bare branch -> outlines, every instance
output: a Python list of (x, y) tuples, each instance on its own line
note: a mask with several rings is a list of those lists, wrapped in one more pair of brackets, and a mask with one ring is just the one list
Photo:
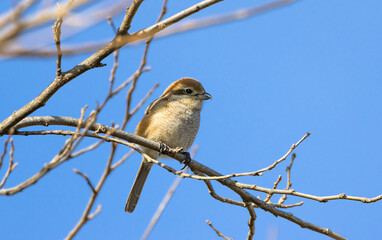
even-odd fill
[[(99, 141), (95, 143), (74, 153), (71, 154), (71, 157), (74, 158), (79, 156), (87, 152), (91, 151), (95, 149), (103, 143), (105, 141)], [(62, 135), (64, 134), (59, 134)]]
[[(245, 207), (245, 203), (243, 202), (236, 201), (231, 199), (225, 198), (217, 194), (214, 189), (212, 184), (211, 184), (210, 180), (203, 180), (207, 186), (208, 189), (211, 196), (217, 200), (223, 202), (223, 203), (227, 203), (238, 206)], [(200, 175), (200, 176), (204, 176), (204, 174), (200, 172), (194, 170), (194, 173)]]
[(252, 203), (246, 203), (246, 208), (247, 208), (250, 215), (250, 217), (248, 223), (249, 230), (247, 238), (247, 240), (252, 240), (254, 236), (255, 232), (255, 226), (256, 214), (252, 205)]
[(98, 205), (96, 210), (94, 212), (89, 214), (87, 218), (89, 219), (87, 220), (91, 220), (92, 219), (100, 213), (102, 209), (102, 206), (100, 205)]
[(232, 240), (232, 239), (227, 237), (216, 229), (217, 228), (213, 227), (212, 223), (208, 220), (206, 220), (206, 223), (215, 231), (218, 236), (224, 238), (226, 240)]
[[(271, 194), (285, 194), (292, 195), (322, 202), (327, 202), (328, 200), (341, 199), (360, 201), (366, 203), (370, 203), (382, 200), (382, 194), (373, 198), (369, 198), (350, 196), (343, 194), (321, 197), (297, 192), (292, 189), (288, 190), (270, 189), (261, 187), (254, 185), (235, 182), (234, 186), (244, 189), (249, 189)], [(116, 129), (97, 123), (94, 123), (89, 126), (89, 130), (99, 133), (105, 133), (113, 131), (110, 135), (127, 141), (133, 143), (144, 146), (157, 151), (160, 151), (160, 144), (156, 142)], [(78, 119), (67, 117), (56, 117), (49, 116), (45, 117), (30, 117), (26, 118), (14, 127), (17, 129), (31, 126), (42, 125), (40, 126), (57, 125), (78, 127)], [(205, 180), (205, 177), (186, 174), (172, 169), (166, 169), (169, 171), (183, 177), (190, 177), (201, 180)], [(178, 154), (174, 149), (167, 155), (181, 162), (185, 160), (183, 154), (179, 153)], [(108, 141), (109, 139), (96, 134), (87, 133), (86, 136), (94, 137)], [(119, 140), (110, 140), (115, 142), (123, 144), (137, 150), (134, 145)], [(198, 163), (197, 166), (196, 171), (199, 167), (200, 172), (209, 171), (207, 167)], [(39, 132), (16, 132), (13, 134), (20, 135), (39, 134)], [(215, 177), (223, 176), (220, 174), (215, 175), (210, 172), (209, 176)], [(218, 182), (224, 182), (225, 178), (221, 179), (217, 178)], [(69, 136), (70, 132), (62, 131)], [(83, 123), (80, 127), (84, 127)], [(191, 161), (197, 163), (195, 160)], [(0, 189), (0, 196), (2, 193)], [(301, 139), (298, 144), (302, 141)], [(216, 172), (211, 169), (211, 171)]]
[[(58, 17), (52, 28), (57, 51), (57, 59), (56, 63), (57, 63), (56, 77), (60, 77), (62, 73), (61, 70), (61, 61), (62, 57), (61, 44), (60, 38), (61, 32), (61, 28), (63, 20), (64, 11), (59, 3), (57, 3), (57, 7), (59, 8), (59, 12), (61, 12)], [(73, 1), (71, 1), (67, 4), (69, 4)]]
[(151, 41), (151, 40), (146, 43), (145, 48), (140, 65), (139, 67), (133, 75), (133, 79), (132, 84), (127, 94), (126, 99), (126, 105), (125, 116), (121, 129), (124, 130), (127, 124), (127, 123), (132, 115), (130, 112), (131, 103), (132, 95), (136, 87), (136, 84), (139, 78), (143, 72), (143, 70), (146, 64), (146, 60), (148, 51)]
[[(132, 95), (136, 87), (137, 80), (138, 80), (141, 75), (143, 70), (146, 65), (147, 61), (147, 56), (149, 48), (150, 45), (154, 37), (154, 35), (152, 35), (146, 42), (145, 48), (144, 51), (140, 65), (136, 72), (134, 73), (133, 77), (133, 81), (131, 86), (127, 94), (126, 99), (126, 106), (125, 117), (121, 129), (124, 130), (126, 126), (127, 123), (132, 115), (136, 113), (136, 112), (142, 105), (147, 99), (158, 85), (157, 83), (152, 90), (147, 94), (145, 98), (141, 100), (141, 101), (134, 110), (130, 112)], [(161, 21), (167, 10), (167, 8), (166, 10), (167, 0), (164, 0), (163, 3), (159, 16), (156, 23), (158, 23)], [(131, 20), (129, 22), (128, 14), (129, 16), (129, 10), (126, 15), (127, 21), (126, 19), (125, 27), (118, 33), (127, 33), (128, 29), (130, 28), (130, 24)], [(136, 1), (140, 5), (142, 1), (137, 0), (132, 4), (133, 6)]]
[(4, 158), (7, 152), (8, 143), (9, 143), (11, 136), (11, 134), (4, 142), (4, 147), (2, 155), (0, 157), (0, 169), (1, 169), (3, 161)]
[[(9, 141), (11, 145), (10, 156), (10, 158), (9, 165), (7, 170), (1, 182), (0, 183), (0, 188), (2, 188), (5, 184), (10, 175), (11, 172), (16, 168), (18, 164), (16, 163), (14, 163), (14, 145), (13, 140), (10, 136)], [(4, 152), (5, 154), (5, 151)]]
[[(292, 186), (291, 179), (291, 169), (294, 161), (296, 157), (296, 154), (294, 153), (293, 152), (290, 164), (286, 169), (287, 175), (287, 184), (285, 190), (289, 190)], [(287, 196), (285, 193), (279, 200), (278, 204), (283, 204), (287, 198)]]
[(304, 202), (303, 201), (293, 204), (286, 205), (278, 204), (279, 203), (275, 204), (271, 204), (274, 206), (278, 208), (290, 208), (303, 205)]
[(104, 171), (96, 187), (95, 187), (86, 207), (80, 219), (76, 225), (70, 232), (65, 239), (66, 240), (74, 239), (73, 238), (83, 226), (85, 224), (95, 216), (101, 211), (101, 206), (98, 206), (96, 211), (90, 215), (90, 211), (93, 206), (96, 199), (100, 190), (105, 182), (105, 181), (111, 172), (112, 171), (111, 167), (112, 161), (114, 157), (116, 146), (115, 144), (111, 144), (112, 149), (110, 154)]
[(157, 82), (153, 87), (145, 96), (130, 113), (131, 116), (135, 114), (142, 106), (152, 94), (154, 91), (159, 85)]
[(108, 22), (111, 26), (114, 33), (115, 34), (117, 34), (118, 29), (116, 27), (111, 17), (112, 16), (108, 16), (107, 18)]
[(143, 0), (134, 0), (130, 7), (129, 6), (126, 10), (126, 13), (124, 18), (119, 29), (118, 30), (118, 34), (127, 34), (131, 26), (131, 23)]
[[(304, 228), (308, 228), (312, 230), (326, 235), (336, 239), (344, 239), (343, 237), (333, 232), (329, 229), (318, 226), (298, 218), (289, 213), (280, 210), (253, 196), (244, 190), (243, 188), (255, 189), (257, 190), (262, 188), (252, 185), (239, 183), (228, 178), (224, 179), (218, 179), (217, 181), (231, 189), (248, 202), (248, 201), (252, 202), (265, 211), (270, 211), (273, 215), (282, 217), (299, 225)], [(160, 143), (148, 140), (125, 132), (117, 129), (110, 135), (118, 137), (123, 139), (149, 148), (158, 151), (160, 150)], [(39, 118), (33, 117), (35, 118), (26, 118), (25, 122), (22, 121), (18, 127), (22, 127), (26, 124), (30, 126), (36, 124), (36, 122), (31, 121), (32, 119), (42, 121), (47, 125), (60, 122), (63, 125), (74, 125), (78, 124), (78, 120), (72, 118), (62, 117), (53, 117)], [(193, 170), (199, 171), (209, 176), (222, 176), (221, 174), (195, 161), (191, 161), (190, 166)], [(110, 127), (94, 123), (89, 125), (89, 129), (93, 129), (99, 132), (105, 131), (106, 129), (110, 129)], [(181, 162), (185, 160), (185, 156), (178, 152), (174, 151), (167, 154), (171, 157)], [(289, 193), (292, 195), (298, 195), (291, 190), (283, 190), (282, 194)], [(369, 199), (365, 202), (377, 201), (382, 199), (382, 195), (373, 199)], [(276, 193), (281, 190), (266, 189), (266, 192), (270, 193), (272, 192)], [(345, 195), (341, 195), (341, 199), (350, 199)], [(307, 194), (299, 194), (303, 196)], [(152, 158), (151, 161), (155, 161)]]
[(308, 137), (310, 136), (310, 134), (309, 132), (305, 134), (297, 143), (292, 145), (289, 151), (282, 157), (276, 161), (271, 165), (265, 168), (258, 171), (254, 172), (255, 175), (263, 172), (271, 170), (278, 164), (283, 161), (292, 153), (294, 149)]
[(71, 154), (78, 145), (84, 136), (84, 134), (80, 134), (78, 130), (82, 129), (78, 126), (81, 125), (84, 129), (84, 133), (86, 133), (94, 120), (91, 115), (86, 121), (83, 121), (84, 114), (85, 108), (83, 108), (81, 112), (81, 118), (77, 122), (76, 128), (76, 132), (72, 132), (72, 137), (66, 141), (64, 145), (59, 152), (49, 163), (45, 164), (41, 170), (37, 173), (23, 182), (14, 187), (6, 189), (0, 189), (0, 195), (12, 195), (18, 193), (24, 189), (30, 186), (35, 183), (48, 173), (48, 172), (64, 162), (72, 158)]
[[(115, 74), (118, 67), (119, 50), (116, 50), (114, 53), (114, 62), (110, 75), (110, 80), (109, 78), (110, 84), (108, 95), (106, 99), (104, 100), (106, 101), (110, 98), (111, 98), (113, 90), (114, 83), (115, 79)], [(117, 30), (111, 18), (112, 17), (108, 17), (108, 22), (111, 26), (116, 35), (117, 34)]]
[[(279, 174), (278, 178), (274, 184), (272, 189), (276, 189), (278, 185), (282, 179), (282, 176), (280, 175)], [(265, 202), (270, 203), (270, 200), (273, 195), (273, 194), (266, 193), (268, 194), (267, 195), (266, 199), (264, 199)]]
[(111, 170), (113, 170), (118, 167), (126, 161), (135, 151), (136, 150), (132, 149), (119, 160), (111, 166)]
[[(267, 171), (273, 169), (276, 165), (285, 160), (296, 147), (301, 143), (309, 136), (310, 136), (310, 133), (306, 133), (296, 144), (293, 144), (292, 146), (286, 154), (281, 158), (276, 161), (271, 165), (263, 169), (257, 171), (246, 173), (235, 173), (227, 175), (221, 176), (214, 176), (210, 177), (198, 176), (187, 174), (181, 174), (181, 176), (186, 177), (188, 177), (201, 180), (216, 180), (228, 178), (246, 176), (257, 176), (261, 174), (262, 172)], [(180, 172), (178, 171), (174, 173), (176, 174), (180, 174)], [(170, 170), (165, 167), (166, 169), (170, 171)]]
[(86, 181), (88, 185), (91, 189), (94, 195), (96, 192), (96, 191), (93, 185), (90, 180), (86, 174), (84, 174), (78, 170), (77, 169), (73, 169), (74, 172), (79, 175), (83, 177)]

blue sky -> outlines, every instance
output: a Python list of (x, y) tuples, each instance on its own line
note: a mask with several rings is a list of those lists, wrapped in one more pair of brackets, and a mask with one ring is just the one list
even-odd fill
[[(382, 96), (382, 2), (378, 1), (303, 1), (245, 20), (194, 31), (156, 40), (152, 43), (147, 60), (152, 70), (142, 75), (133, 99), (136, 104), (156, 82), (161, 84), (148, 101), (156, 99), (170, 83), (182, 77), (189, 76), (200, 80), (214, 99), (205, 103), (202, 114), (201, 127), (195, 142), (200, 148), (195, 159), (200, 162), (224, 174), (252, 171), (268, 166), (281, 156), (308, 131), (313, 134), (295, 150), (297, 156), (292, 171), (293, 188), (297, 191), (322, 196), (344, 193), (355, 196), (372, 197), (382, 194), (381, 174)], [(75, 168), (87, 174), (95, 184), (99, 179), (105, 165), (110, 147), (106, 144), (95, 151), (64, 164), (23, 192), (10, 197), (0, 196), (0, 225), (5, 239), (63, 239), (78, 221), (90, 195), (88, 185), (71, 170)], [(79, 232), (76, 239), (139, 239), (164, 195), (175, 178), (166, 171), (154, 165), (134, 214), (127, 214), (123, 210), (126, 199), (140, 162), (140, 156), (136, 154), (109, 177), (96, 203), (102, 205), (102, 212)], [(246, 209), (221, 203), (210, 197), (203, 182), (184, 178), (151, 235), (151, 239), (219, 239), (204, 221), (208, 219), (218, 229), (231, 238), (244, 240), (248, 231), (248, 214)], [(287, 205), (304, 200), (303, 206), (285, 210), (305, 220), (330, 229), (350, 239), (372, 239), (381, 232), (381, 202), (366, 204), (360, 202), (337, 200), (324, 203), (288, 196)], [(54, 79), (56, 59), (13, 58), (1, 61), (0, 66), (2, 92), (0, 118), (4, 119), (36, 96)], [(108, 66), (88, 71), (58, 91), (45, 106), (31, 115), (36, 116), (50, 115), (79, 117), (81, 107), (89, 105), (90, 110), (105, 97), (113, 58), (109, 57), (103, 61)], [(15, 136), (15, 159), (19, 163), (5, 187), (11, 187), (35, 173), (57, 153), (66, 138), (58, 136), (19, 137)], [(256, 239), (270, 239), (271, 233), (277, 233), (279, 239), (328, 239), (321, 235), (257, 209)], [(120, 83), (132, 74), (140, 63), (143, 45), (121, 49), (116, 82)], [(111, 121), (121, 125), (124, 115), (125, 92), (113, 99), (99, 117), (98, 122), (109, 125)], [(158, 16), (159, 1), (145, 1), (134, 20), (132, 30), (138, 30), (153, 23)], [(284, 175), (281, 187), (285, 186), (285, 169), (289, 162), (285, 162), (261, 177), (244, 177), (235, 180), (270, 188), (280, 173)], [(260, 1), (224, 1), (192, 16), (196, 18), (222, 13), (261, 3)], [(67, 41), (65, 43), (111, 38), (113, 34), (108, 23), (104, 22)], [(63, 58), (63, 69), (68, 70), (91, 54), (87, 53)], [(197, 2), (169, 1), (169, 16)], [(143, 109), (127, 124), (127, 131), (132, 132), (143, 114)], [(224, 197), (239, 198), (216, 183), (216, 191)], [(120, 146), (116, 155), (123, 156), (129, 149)], [(182, 166), (171, 160), (163, 160), (179, 170)], [(122, 17), (115, 17), (115, 24), (119, 24)], [(262, 193), (253, 192), (255, 196), (265, 197)], [(82, 146), (95, 141), (87, 139)]]

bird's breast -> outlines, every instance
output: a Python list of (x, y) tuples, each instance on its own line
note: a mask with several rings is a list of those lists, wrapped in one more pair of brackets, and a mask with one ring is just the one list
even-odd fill
[(157, 111), (148, 114), (150, 118), (147, 127), (145, 137), (152, 140), (156, 141), (160, 141), (164, 143), (173, 148), (177, 147), (181, 147), (185, 150), (188, 150), (191, 146), (196, 136), (199, 129), (200, 121), (200, 112), (201, 108), (191, 108), (186, 105), (180, 103), (174, 102), (170, 102), (167, 106)]

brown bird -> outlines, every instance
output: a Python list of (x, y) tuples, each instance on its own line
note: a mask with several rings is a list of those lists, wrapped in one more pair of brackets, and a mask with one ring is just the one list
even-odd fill
[[(177, 148), (181, 147), (183, 151), (187, 151), (191, 147), (199, 129), (200, 121), (200, 114), (204, 100), (211, 99), (211, 95), (206, 93), (201, 83), (195, 79), (189, 78), (182, 78), (169, 86), (160, 97), (151, 103), (146, 110), (144, 116), (139, 123), (136, 129), (135, 134), (154, 141), (160, 142), (172, 148)], [(151, 163), (143, 157), (141, 164), (134, 182), (129, 194), (125, 208), (125, 212), (133, 212), (139, 199), (143, 187), (153, 163)], [(140, 146), (143, 152), (152, 158), (157, 159), (162, 156), (159, 152)]]

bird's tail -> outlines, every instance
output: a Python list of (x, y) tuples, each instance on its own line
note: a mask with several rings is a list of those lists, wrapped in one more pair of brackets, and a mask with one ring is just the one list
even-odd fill
[(145, 158), (143, 158), (135, 180), (128, 196), (125, 208), (125, 212), (130, 212), (131, 214), (134, 210), (136, 206), (138, 201), (144, 185), (151, 168), (153, 164), (148, 162)]

